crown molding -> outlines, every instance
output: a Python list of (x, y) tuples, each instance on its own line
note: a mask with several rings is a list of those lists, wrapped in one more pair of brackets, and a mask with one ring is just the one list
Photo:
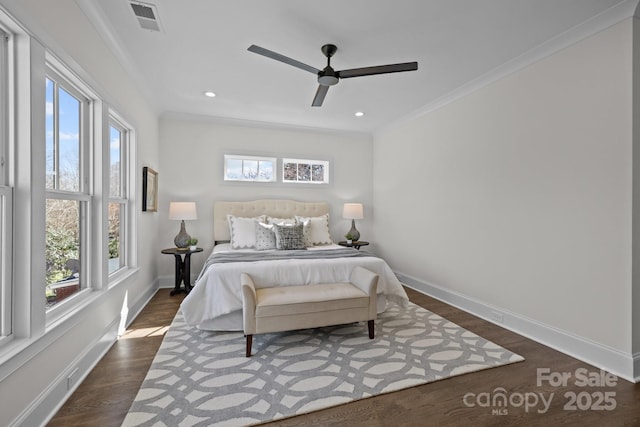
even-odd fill
[(277, 130), (282, 130), (345, 136), (371, 141), (373, 140), (372, 134), (368, 132), (363, 132), (348, 130), (321, 128), (316, 127), (273, 122), (268, 122), (244, 119), (215, 116), (201, 115), (197, 114), (169, 111), (161, 114), (161, 119), (171, 119), (187, 121), (205, 122), (239, 127), (260, 128), (265, 128)]
[(133, 81), (153, 111), (159, 115), (161, 112), (158, 108), (159, 103), (155, 93), (148, 83), (148, 81), (139, 71), (127, 51), (123, 48), (126, 44), (119, 36), (102, 11), (97, 4), (98, 3), (91, 0), (75, 0), (75, 2), (85, 15), (96, 31)]
[(513, 59), (466, 83), (454, 90), (413, 112), (375, 131), (374, 137), (381, 135), (418, 118), (443, 107), (503, 78), (527, 67), (587, 38), (640, 13), (640, 0), (624, 0), (614, 6), (564, 32), (553, 38), (546, 41)]

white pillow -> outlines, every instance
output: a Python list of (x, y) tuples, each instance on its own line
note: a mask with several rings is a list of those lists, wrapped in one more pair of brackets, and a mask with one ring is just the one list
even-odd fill
[(230, 229), (230, 243), (232, 249), (236, 249), (255, 248), (256, 242), (256, 231), (255, 227), (257, 222), (264, 222), (265, 218), (264, 215), (262, 216), (252, 218), (240, 217), (228, 214), (227, 217)]
[(296, 216), (296, 220), (304, 225), (304, 234), (307, 246), (324, 245), (332, 244), (333, 242), (330, 236), (329, 227), (329, 214), (325, 214), (317, 217), (306, 217)]

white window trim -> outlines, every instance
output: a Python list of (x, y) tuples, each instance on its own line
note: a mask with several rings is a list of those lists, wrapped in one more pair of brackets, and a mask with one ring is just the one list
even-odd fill
[(0, 344), (12, 335), (12, 320), (13, 316), (12, 297), (13, 286), (12, 275), (12, 251), (13, 193), (12, 188), (5, 186), (0, 186), (0, 223), (2, 239), (0, 241), (0, 268), (2, 272), (0, 276), (0, 304), (1, 302), (0, 312), (2, 317), (0, 320)]
[(14, 311), (13, 282), (13, 181), (10, 177), (10, 172), (13, 168), (13, 151), (12, 146), (15, 134), (15, 129), (11, 119), (13, 115), (11, 106), (15, 98), (14, 87), (15, 82), (12, 65), (14, 61), (13, 54), (13, 43), (10, 32), (0, 27), (0, 65), (2, 72), (0, 82), (0, 127), (2, 131), (0, 138), (0, 258), (0, 345), (13, 340), (13, 315)]
[[(120, 197), (111, 197), (110, 192), (110, 158), (104, 161), (105, 167), (109, 168), (107, 175), (106, 190), (106, 202), (107, 214), (105, 218), (108, 230), (108, 204), (117, 203), (124, 207), (120, 220), (121, 224), (120, 235), (120, 263), (119, 268), (110, 273), (106, 268), (109, 279), (109, 287), (119, 282), (120, 277), (134, 266), (134, 242), (133, 233), (134, 209), (130, 190), (134, 188), (133, 178), (134, 174), (131, 165), (133, 156), (134, 130), (116, 111), (109, 110), (109, 120), (106, 126), (109, 137), (107, 141), (107, 151), (110, 147), (110, 130), (112, 126), (119, 130), (123, 139), (121, 150), (121, 168)], [(108, 235), (106, 257), (108, 263)]]
[(0, 69), (6, 74), (4, 79), (0, 81), (0, 128), (4, 131), (0, 136), (0, 185), (6, 185), (9, 180), (8, 170), (10, 165), (9, 148), (10, 135), (12, 132), (11, 122), (9, 118), (10, 104), (13, 93), (11, 89), (12, 83), (12, 79), (10, 67), (11, 58), (10, 51), (11, 50), (9, 34), (0, 27)]
[(80, 264), (80, 290), (52, 307), (45, 310), (45, 326), (49, 328), (71, 315), (74, 311), (88, 303), (88, 298), (92, 291), (101, 289), (101, 281), (98, 274), (100, 270), (99, 266), (95, 265), (96, 251), (100, 252), (99, 247), (100, 236), (95, 236), (93, 224), (98, 219), (94, 219), (94, 199), (92, 195), (94, 191), (93, 168), (94, 146), (96, 139), (93, 130), (97, 123), (101, 123), (98, 117), (96, 105), (101, 102), (95, 93), (74, 74), (51, 54), (45, 53), (45, 69), (46, 77), (55, 81), (57, 85), (75, 97), (81, 102), (80, 157), (80, 180), (78, 192), (55, 189), (45, 189), (45, 199), (57, 199), (78, 201), (80, 205)]

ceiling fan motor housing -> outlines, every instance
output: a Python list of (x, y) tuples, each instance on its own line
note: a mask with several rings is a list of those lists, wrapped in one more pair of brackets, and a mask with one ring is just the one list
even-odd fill
[(327, 66), (323, 70), (318, 73), (318, 84), (325, 86), (331, 86), (337, 84), (339, 81), (339, 76), (330, 65), (330, 61), (331, 57), (335, 54), (337, 50), (337, 46), (330, 44), (326, 44), (321, 47), (321, 50), (327, 58)]
[(333, 44), (326, 44), (321, 47), (321, 50), (326, 57), (330, 58), (335, 54), (337, 50), (337, 46)]
[(331, 86), (337, 84), (339, 80), (338, 74), (334, 71), (332, 67), (328, 66), (318, 73), (318, 84), (326, 86)]

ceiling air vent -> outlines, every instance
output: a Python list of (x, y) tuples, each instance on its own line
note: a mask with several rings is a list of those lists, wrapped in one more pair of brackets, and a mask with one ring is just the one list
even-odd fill
[(147, 4), (138, 2), (129, 2), (140, 25), (143, 29), (155, 31), (161, 31), (159, 22), (158, 17), (157, 11), (154, 5)]

